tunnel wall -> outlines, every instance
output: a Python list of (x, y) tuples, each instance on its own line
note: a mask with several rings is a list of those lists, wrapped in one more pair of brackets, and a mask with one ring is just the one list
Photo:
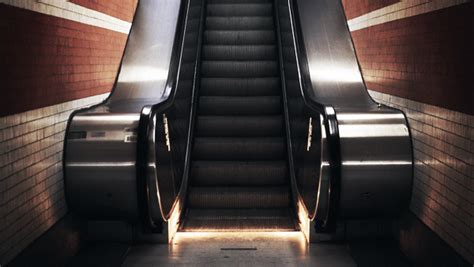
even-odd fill
[[(411, 200), (410, 209), (420, 220), (458, 253), (468, 261), (474, 264), (474, 179), (473, 175), (474, 127), (474, 94), (472, 78), (474, 47), (472, 43), (473, 37), (473, 2), (460, 0), (444, 1), (392, 1), (342, 0), (365, 81), (372, 97), (379, 102), (406, 112), (412, 132), (415, 162), (413, 195)], [(424, 240), (420, 231), (402, 228), (398, 232), (401, 248), (407, 254), (425, 255), (420, 250), (431, 245)]]
[(4, 265), (46, 231), (67, 213), (64, 197), (62, 174), (62, 155), (64, 132), (69, 114), (74, 110), (100, 102), (107, 96), (113, 85), (124, 48), (137, 0), (94, 1), (90, 0), (45, 0), (31, 1), (1, 0), (0, 8), (0, 166), (0, 265)]

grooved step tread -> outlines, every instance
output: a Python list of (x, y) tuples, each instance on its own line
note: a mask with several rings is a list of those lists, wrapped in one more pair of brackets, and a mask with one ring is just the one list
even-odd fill
[(201, 186), (241, 186), (272, 185), (282, 185), (287, 183), (288, 170), (286, 161), (192, 161), (190, 174), (193, 178), (191, 182), (192, 185)]
[(251, 231), (295, 231), (297, 226), (292, 218), (291, 210), (283, 208), (284, 209), (189, 209), (185, 218), (185, 223), (181, 225), (180, 230), (185, 232), (188, 231), (194, 232), (205, 231)]
[(273, 17), (269, 16), (263, 17), (264, 16), (252, 17), (220, 17), (214, 16), (216, 17), (206, 17), (206, 30), (274, 30), (274, 26)]
[(246, 31), (238, 30), (233, 31), (215, 30), (205, 30), (204, 33), (203, 44), (222, 45), (274, 45), (276, 41), (276, 36), (274, 30), (258, 30)]
[[(283, 118), (280, 114), (276, 116), (198, 116), (195, 131), (197, 137), (234, 137), (238, 138), (251, 137), (280, 137), (284, 135)], [(237, 142), (242, 140), (228, 140)]]
[(273, 8), (271, 3), (216, 3), (214, 4), (207, 4), (207, 16), (266, 16), (273, 16)]
[(262, 61), (214, 61), (204, 60), (201, 64), (201, 77), (222, 77), (226, 78), (239, 77), (247, 77), (245, 78), (254, 77), (274, 77), (278, 75), (279, 68), (278, 67), (278, 62), (274, 60)]
[(254, 187), (250, 186), (234, 187), (221, 187), (214, 186), (210, 187), (191, 187), (189, 191), (188, 200), (188, 204), (189, 208), (254, 208), (287, 208), (289, 205), (289, 189), (285, 186), (268, 186)]
[(277, 60), (277, 50), (276, 46), (272, 45), (203, 45), (202, 56), (203, 60), (220, 61), (249, 61), (253, 60), (257, 61), (270, 60)]
[(241, 78), (211, 78), (201, 77), (201, 82), (200, 95), (203, 96), (262, 96), (279, 95), (281, 94), (280, 83), (280, 77), (271, 77)]
[(273, 0), (208, 0), (204, 27), (200, 71), (200, 79), (199, 98), (191, 159), (190, 182), (186, 215), (179, 231), (292, 231), (297, 229), (290, 203), (290, 193), (287, 160), (287, 152), (281, 96), (280, 71), (276, 38)]
[(232, 137), (225, 138), (217, 137), (208, 138), (202, 137), (195, 138), (192, 160), (220, 160), (224, 161), (229, 160), (233, 160), (237, 161), (242, 160), (282, 160), (286, 158), (286, 144), (284, 138), (274, 137), (257, 138), (255, 137), (250, 138)]
[(207, 2), (208, 6), (210, 4), (244, 4), (252, 3), (256, 4), (267, 3), (272, 3), (272, 0), (208, 0)]
[(280, 115), (282, 110), (281, 103), (281, 97), (277, 96), (255, 96), (251, 97), (225, 96), (201, 96), (199, 99), (199, 115), (219, 115), (217, 116), (226, 115)]

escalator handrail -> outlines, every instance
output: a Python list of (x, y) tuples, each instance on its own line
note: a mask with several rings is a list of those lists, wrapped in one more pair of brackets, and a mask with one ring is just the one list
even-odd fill
[[(316, 224), (320, 231), (326, 232), (334, 230), (338, 214), (338, 210), (340, 195), (341, 163), (340, 143), (338, 123), (335, 110), (332, 106), (326, 105), (319, 103), (307, 95), (307, 91), (313, 87), (308, 78), (309, 76), (308, 63), (302, 38), (301, 26), (299, 20), (295, 19), (297, 12), (294, 8), (297, 5), (295, 0), (288, 0), (288, 4), (291, 30), (293, 41), (294, 50), (296, 57), (296, 64), (299, 86), (304, 104), (307, 108), (320, 114), (323, 116), (327, 141), (329, 149), (330, 183), (329, 196), (329, 209), (327, 217), (322, 221)], [(316, 216), (316, 209), (314, 213), (310, 215), (310, 219), (314, 220)]]
[[(146, 181), (148, 164), (148, 156), (150, 145), (154, 148), (155, 144), (150, 144), (148, 141), (152, 133), (149, 132), (150, 124), (155, 116), (164, 113), (174, 106), (181, 71), (181, 67), (184, 49), (185, 35), (189, 14), (189, 10), (190, 0), (182, 0), (180, 8), (171, 56), (169, 70), (164, 92), (169, 92), (168, 97), (161, 102), (143, 107), (141, 111), (137, 136), (137, 190), (140, 214), (145, 227), (148, 229), (157, 229), (162, 223), (154, 221), (150, 215), (149, 208), (150, 198), (148, 185)], [(163, 222), (166, 222), (169, 216), (164, 210), (159, 196), (160, 192), (158, 187), (157, 191), (159, 203), (158, 203)]]

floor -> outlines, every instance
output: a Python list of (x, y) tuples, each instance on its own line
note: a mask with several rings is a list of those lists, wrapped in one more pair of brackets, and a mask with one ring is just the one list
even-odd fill
[(69, 266), (191, 266), (329, 266), (333, 267), (344, 266), (410, 266), (392, 243), (385, 241), (358, 242), (352, 243), (318, 243), (307, 245), (301, 233), (293, 232), (291, 233), (229, 233), (224, 234), (214, 233), (178, 233), (171, 244), (138, 244), (130, 246), (123, 244), (95, 244), (80, 253), (70, 262)]

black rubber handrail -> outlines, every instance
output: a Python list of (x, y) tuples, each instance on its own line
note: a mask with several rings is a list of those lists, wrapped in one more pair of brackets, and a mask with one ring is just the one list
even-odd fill
[(316, 219), (316, 227), (319, 232), (330, 232), (335, 230), (337, 220), (340, 197), (341, 171), (341, 156), (339, 130), (335, 109), (331, 106), (321, 104), (307, 95), (308, 90), (313, 88), (310, 77), (307, 57), (305, 51), (304, 43), (302, 39), (303, 34), (300, 22), (297, 18), (298, 14), (294, 7), (298, 7), (295, 0), (288, 0), (288, 5), (290, 18), (294, 49), (296, 57), (296, 65), (299, 85), (304, 104), (307, 108), (320, 114), (323, 116), (326, 134), (329, 150), (330, 184), (329, 195), (329, 208), (328, 215), (322, 220)]
[(164, 217), (162, 221), (157, 222), (150, 216), (149, 207), (150, 198), (148, 185), (146, 181), (148, 163), (149, 131), (150, 122), (156, 114), (164, 113), (168, 110), (173, 107), (175, 100), (181, 71), (181, 67), (184, 48), (185, 36), (187, 22), (189, 15), (189, 10), (190, 0), (182, 0), (180, 8), (173, 47), (170, 62), (168, 76), (164, 92), (170, 92), (168, 98), (161, 102), (153, 105), (143, 107), (141, 111), (138, 129), (137, 140), (137, 158), (136, 162), (137, 168), (137, 183), (139, 210), (143, 225), (147, 229), (156, 232), (161, 232), (163, 221), (167, 219), (162, 210), (161, 203), (158, 203)]

